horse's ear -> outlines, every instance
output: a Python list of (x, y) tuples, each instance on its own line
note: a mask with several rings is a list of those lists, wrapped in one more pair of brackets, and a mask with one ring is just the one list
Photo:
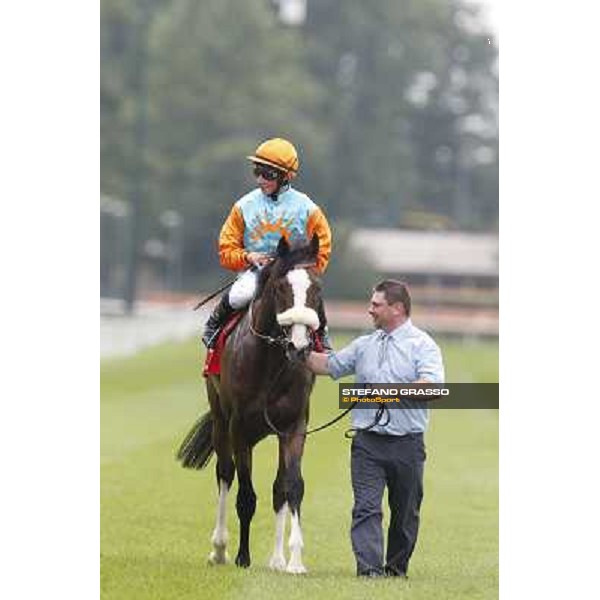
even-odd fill
[(285, 257), (290, 251), (290, 246), (285, 237), (283, 236), (282, 236), (279, 241), (276, 252), (277, 256), (281, 257)]
[(314, 233), (311, 240), (310, 245), (310, 252), (311, 256), (315, 258), (318, 256), (320, 244), (319, 243), (319, 239), (318, 234)]

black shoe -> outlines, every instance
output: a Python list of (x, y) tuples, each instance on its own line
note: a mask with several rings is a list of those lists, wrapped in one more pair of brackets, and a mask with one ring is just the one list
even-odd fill
[(408, 579), (408, 577), (405, 571), (403, 571), (396, 567), (389, 566), (385, 566), (384, 569), (385, 575), (388, 577), (397, 577), (403, 579)]
[(222, 297), (219, 303), (214, 309), (212, 313), (209, 317), (205, 325), (202, 341), (208, 349), (214, 348), (220, 331), (222, 327), (226, 322), (229, 316), (235, 311), (231, 306), (228, 299), (228, 293), (225, 293)]
[(381, 572), (374, 570), (371, 570), (367, 571), (362, 571), (357, 573), (358, 578), (359, 577), (374, 578), (379, 578), (384, 576), (385, 575)]
[(374, 566), (370, 566), (363, 564), (357, 564), (357, 576), (362, 577), (375, 578), (384, 576), (384, 572), (382, 568)]

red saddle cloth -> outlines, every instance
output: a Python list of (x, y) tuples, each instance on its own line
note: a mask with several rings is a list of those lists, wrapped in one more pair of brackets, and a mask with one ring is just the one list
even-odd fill
[(218, 375), (220, 374), (220, 360), (225, 344), (227, 338), (241, 319), (245, 311), (238, 311), (232, 315), (221, 330), (219, 334), (214, 348), (209, 349), (206, 356), (202, 375), (206, 377), (213, 374)]

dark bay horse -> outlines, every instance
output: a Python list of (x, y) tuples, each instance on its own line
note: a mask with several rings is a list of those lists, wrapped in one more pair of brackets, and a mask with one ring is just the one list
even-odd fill
[[(257, 443), (271, 433), (278, 434), (279, 448), (278, 468), (272, 491), (272, 502), (276, 517), (275, 547), (269, 565), (273, 569), (296, 573), (306, 573), (301, 557), (303, 542), (300, 521), (300, 509), (304, 492), (301, 463), (309, 414), (309, 397), (316, 377), (295, 357), (310, 345), (310, 330), (318, 329), (322, 307), (320, 284), (313, 269), (320, 248), (316, 234), (308, 246), (292, 249), (284, 238), (280, 239), (275, 260), (261, 271), (256, 295), (247, 313), (227, 341), (221, 361), (221, 376), (209, 376), (206, 381), (210, 410), (196, 424), (181, 446), (178, 457), (187, 468), (204, 468), (214, 451), (217, 457), (216, 473), (219, 496), (215, 529), (212, 536), (213, 550), (208, 559), (213, 565), (227, 562), (226, 500), (236, 472), (238, 477), (238, 489), (236, 505), (240, 526), (239, 547), (235, 561), (239, 567), (248, 567), (251, 562), (249, 547), (250, 524), (256, 508), (256, 496), (252, 483), (252, 450)], [(288, 510), (291, 518), (291, 530), (289, 540), (290, 557), (287, 563), (284, 554), (284, 533)]]

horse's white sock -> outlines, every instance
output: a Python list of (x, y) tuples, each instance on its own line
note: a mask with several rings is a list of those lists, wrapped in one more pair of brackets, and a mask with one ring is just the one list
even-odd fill
[(293, 512), (291, 515), (291, 529), (289, 541), (289, 545), (291, 553), (289, 562), (287, 566), (286, 571), (290, 573), (306, 573), (306, 569), (302, 563), (301, 553), (302, 555), (303, 541), (298, 512)]
[(288, 505), (286, 501), (276, 515), (276, 527), (274, 551), (269, 563), (269, 567), (276, 570), (284, 570), (286, 567), (286, 562), (284, 552), (284, 543), (286, 519), (288, 512)]
[(226, 502), (229, 489), (228, 484), (223, 480), (219, 480), (219, 498), (217, 510), (217, 516), (216, 525), (211, 540), (214, 549), (209, 556), (209, 562), (216, 564), (221, 564), (227, 561), (226, 547), (228, 539), (228, 533), (226, 523)]

